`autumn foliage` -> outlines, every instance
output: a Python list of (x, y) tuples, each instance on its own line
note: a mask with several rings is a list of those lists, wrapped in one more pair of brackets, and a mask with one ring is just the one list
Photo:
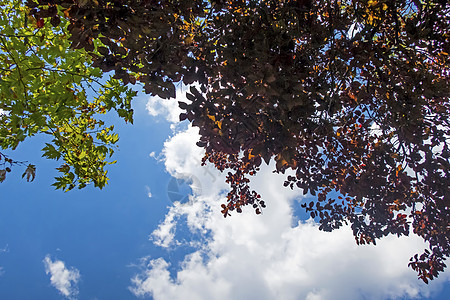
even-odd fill
[(227, 180), (232, 188), (221, 210), (226, 217), (233, 211), (241, 212), (244, 206), (252, 205), (258, 214), (265, 205), (259, 195), (249, 188), (249, 177), (255, 174), (262, 163), (274, 160), (279, 174), (291, 169), (284, 186), (301, 189), (317, 198), (303, 207), (320, 223), (320, 229), (328, 232), (349, 223), (358, 244), (372, 243), (388, 234), (407, 235), (412, 231), (429, 243), (429, 250), (412, 258), (410, 265), (426, 283), (445, 268), (444, 259), (450, 255), (450, 199), (449, 98), (450, 4), (446, 1), (394, 0), (352, 0), (344, 1), (302, 0), (219, 1), (131, 0), (127, 1), (31, 0), (28, 5), (36, 19), (54, 20), (59, 9), (71, 23), (67, 28), (73, 49), (84, 49), (92, 55), (93, 65), (105, 72), (111, 71), (126, 84), (140, 82), (147, 93), (165, 98), (174, 98), (176, 83), (198, 83), (199, 89), (192, 87), (187, 95), (190, 103), (179, 103), (184, 112), (180, 117), (201, 128), (199, 146), (205, 149), (204, 163), (213, 163), (220, 171), (229, 171)]

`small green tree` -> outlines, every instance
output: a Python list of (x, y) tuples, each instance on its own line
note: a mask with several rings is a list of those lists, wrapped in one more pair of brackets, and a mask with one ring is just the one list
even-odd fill
[[(29, 10), (21, 0), (0, 1), (0, 146), (2, 150), (14, 149), (27, 138), (40, 134), (48, 134), (51, 138), (42, 150), (44, 157), (64, 161), (58, 170), (61, 174), (53, 185), (59, 189), (69, 190), (75, 187), (82, 188), (93, 181), (95, 187), (103, 188), (107, 182), (105, 166), (115, 162), (110, 160), (119, 136), (113, 132), (113, 126), (108, 126), (98, 117), (114, 108), (125, 121), (132, 122), (131, 100), (135, 93), (115, 79), (104, 80), (100, 69), (93, 67), (91, 57), (83, 50), (71, 50), (66, 28), (69, 23), (62, 17), (62, 13), (54, 6), (55, 14), (48, 20), (34, 18), (28, 14)], [(3, 150), (0, 154), (0, 182), (5, 180), (6, 175), (14, 165), (25, 165), (9, 157)], [(29, 182), (35, 178), (35, 166), (29, 163), (24, 174)]]

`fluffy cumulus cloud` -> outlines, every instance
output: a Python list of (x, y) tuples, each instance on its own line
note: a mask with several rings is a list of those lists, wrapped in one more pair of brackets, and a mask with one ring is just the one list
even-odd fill
[(148, 101), (146, 105), (147, 110), (150, 115), (155, 117), (160, 115), (164, 115), (169, 122), (174, 123), (179, 120), (179, 115), (181, 111), (178, 106), (178, 102), (173, 100), (162, 99), (157, 97), (151, 97)]
[[(179, 132), (166, 142), (162, 155), (167, 169), (174, 177), (193, 176), (201, 183), (201, 190), (184, 203), (175, 202), (158, 228), (150, 235), (155, 244), (169, 250), (187, 242), (193, 250), (185, 256), (181, 264), (164, 259), (147, 257), (142, 259), (139, 272), (132, 278), (130, 289), (137, 297), (151, 297), (158, 299), (369, 299), (425, 298), (440, 288), (444, 282), (450, 280), (450, 273), (446, 272), (428, 286), (417, 280), (416, 275), (407, 265), (410, 257), (424, 249), (424, 244), (418, 237), (400, 238), (392, 236), (379, 241), (376, 246), (356, 246), (351, 231), (348, 227), (329, 233), (318, 231), (318, 225), (312, 220), (298, 221), (294, 209), (302, 200), (300, 193), (283, 187), (284, 176), (272, 173), (273, 166), (263, 167), (257, 176), (252, 179), (253, 188), (259, 191), (268, 205), (261, 215), (256, 215), (250, 207), (243, 212), (224, 219), (220, 212), (220, 204), (225, 202), (224, 191), (227, 187), (223, 175), (210, 166), (200, 167), (202, 152), (195, 144), (198, 139), (198, 130), (190, 127), (185, 131)], [(176, 230), (180, 226), (186, 226), (195, 238), (189, 242)]]
[(179, 107), (178, 103), (179, 101), (187, 103), (192, 102), (186, 98), (187, 87), (182, 88), (184, 89), (178, 89), (176, 95), (176, 100), (172, 99), (164, 99), (157, 97), (150, 97), (147, 102), (146, 107), (147, 111), (151, 116), (156, 117), (160, 116), (164, 118), (171, 123), (175, 123), (179, 122), (179, 116), (182, 111)]
[(50, 275), (50, 281), (52, 286), (58, 290), (61, 294), (69, 299), (74, 299), (78, 294), (78, 287), (77, 285), (80, 279), (80, 274), (78, 269), (72, 267), (67, 269), (64, 262), (56, 259), (53, 262), (49, 255), (47, 255), (43, 260), (45, 267), (45, 271), (47, 275)]

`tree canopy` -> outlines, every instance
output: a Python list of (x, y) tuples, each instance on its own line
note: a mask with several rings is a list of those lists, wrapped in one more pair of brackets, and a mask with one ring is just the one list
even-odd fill
[[(125, 85), (141, 82), (146, 93), (166, 98), (175, 97), (175, 84), (199, 84), (187, 93), (188, 103), (179, 103), (184, 112), (180, 117), (201, 128), (199, 146), (205, 149), (204, 163), (213, 163), (220, 171), (228, 171), (227, 181), (231, 189), (221, 210), (225, 217), (250, 205), (259, 213), (266, 205), (257, 192), (249, 188), (249, 178), (257, 172), (262, 163), (276, 162), (275, 172), (284, 173), (290, 168), (294, 174), (286, 177), (285, 187), (301, 189), (317, 198), (303, 207), (320, 223), (320, 230), (330, 231), (349, 223), (358, 244), (373, 243), (387, 235), (408, 235), (411, 230), (429, 243), (429, 249), (411, 259), (410, 265), (426, 283), (445, 268), (444, 259), (450, 255), (450, 199), (449, 98), (450, 4), (445, 0), (360, 0), (334, 1), (312, 0), (187, 1), (165, 0), (52, 0), (29, 0), (30, 16), (50, 30), (50, 24), (60, 26), (58, 19), (69, 23), (66, 32), (70, 41), (70, 54), (60, 53), (62, 61), (77, 53), (90, 54), (83, 67), (99, 68), (103, 73), (114, 71), (114, 77)], [(118, 97), (116, 102), (105, 106), (110, 109), (121, 103)], [(77, 105), (67, 106), (73, 112)]]
[[(27, 138), (39, 134), (47, 134), (52, 137), (42, 150), (44, 157), (51, 159), (62, 159), (63, 163), (58, 169), (62, 176), (56, 178), (55, 187), (68, 190), (77, 186), (81, 188), (92, 182), (101, 189), (107, 182), (105, 166), (113, 162), (108, 160), (114, 151), (114, 145), (119, 137), (112, 131), (114, 126), (107, 126), (97, 117), (114, 108), (127, 121), (133, 121), (130, 102), (135, 93), (115, 79), (102, 80), (103, 75), (100, 69), (93, 67), (90, 56), (83, 50), (71, 51), (66, 29), (69, 20), (62, 18), (62, 11), (54, 6), (54, 14), (48, 22), (35, 18), (28, 14), (29, 10), (21, 0), (14, 1), (1, 1), (0, 31), (0, 110), (0, 144), (2, 149), (14, 149)], [(4, 180), (13, 165), (23, 165), (24, 163), (8, 157), (6, 153), (0, 152), (0, 181)], [(23, 175), (28, 181), (34, 179), (36, 170), (34, 165), (29, 163)], [(89, 97), (89, 93), (96, 95)]]

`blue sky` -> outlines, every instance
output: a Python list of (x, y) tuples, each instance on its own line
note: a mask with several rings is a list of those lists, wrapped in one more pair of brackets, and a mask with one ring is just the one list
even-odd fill
[[(177, 112), (176, 101), (169, 102), (141, 95), (134, 101), (135, 125), (127, 125), (112, 117), (121, 139), (115, 157), (119, 162), (109, 168), (110, 183), (103, 191), (89, 187), (64, 193), (51, 187), (58, 163), (40, 158), (45, 137), (37, 137), (23, 143), (13, 154), (15, 159), (28, 161), (38, 166), (35, 182), (27, 183), (20, 178), (21, 170), (14, 170), (0, 186), (0, 299), (307, 299), (446, 299), (450, 291), (450, 271), (445, 272), (428, 286), (417, 280), (414, 272), (407, 267), (408, 258), (425, 247), (420, 239), (388, 237), (376, 246), (356, 246), (348, 228), (329, 233), (320, 232), (312, 220), (307, 221), (298, 206), (303, 199), (301, 191), (291, 191), (282, 187), (283, 177), (272, 173), (270, 167), (263, 168), (252, 184), (261, 193), (269, 205), (259, 217), (251, 209), (223, 220), (220, 209), (226, 187), (223, 176), (211, 166), (199, 167), (202, 150), (196, 146), (197, 131), (186, 124), (176, 124)], [(182, 202), (174, 202), (177, 184)], [(194, 191), (187, 200), (189, 181)]]

